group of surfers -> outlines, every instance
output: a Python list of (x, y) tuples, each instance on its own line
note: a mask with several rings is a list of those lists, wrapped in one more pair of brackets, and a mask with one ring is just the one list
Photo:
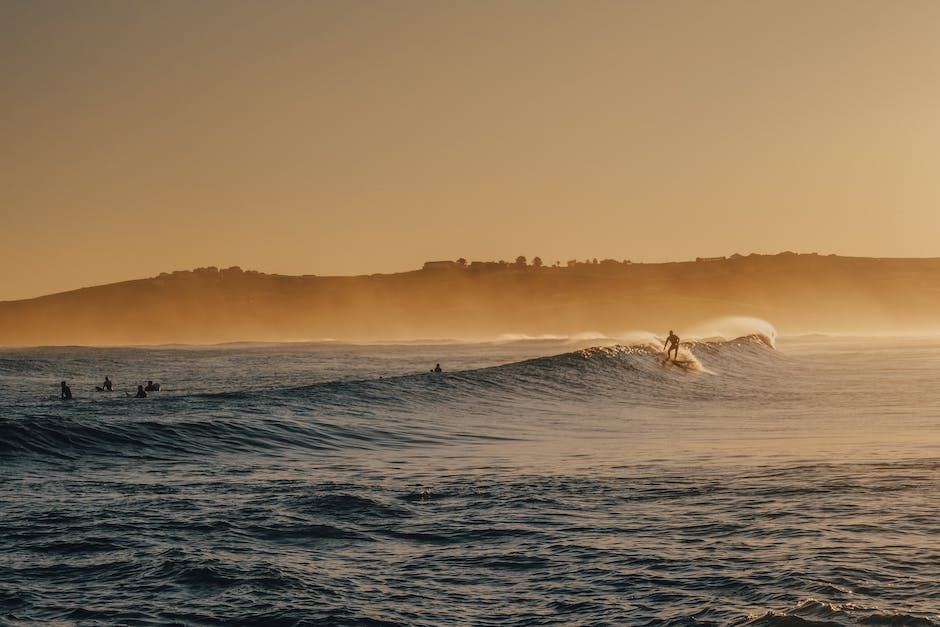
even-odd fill
[[(151, 379), (146, 386), (138, 384), (136, 394), (132, 395), (136, 398), (146, 398), (149, 392), (160, 391), (160, 383), (154, 383)], [(106, 376), (101, 386), (95, 386), (97, 392), (113, 392), (113, 383), (108, 375)], [(66, 381), (61, 381), (61, 387), (60, 398), (63, 400), (68, 400), (73, 398), (72, 392)]]

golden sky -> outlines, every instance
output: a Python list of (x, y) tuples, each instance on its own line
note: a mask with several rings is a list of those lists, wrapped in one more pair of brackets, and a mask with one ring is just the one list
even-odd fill
[(869, 256), (940, 256), (940, 3), (933, 0), (550, 1), (534, 0), (103, 2), (0, 0), (0, 301), (207, 265), (292, 274), (356, 274), (414, 269), (428, 259), (509, 259), (539, 256), (548, 263), (591, 257), (659, 261), (738, 253), (794, 251)]

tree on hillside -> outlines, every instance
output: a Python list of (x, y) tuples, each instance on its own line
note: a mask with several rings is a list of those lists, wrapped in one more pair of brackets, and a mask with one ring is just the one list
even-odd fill
[(522, 268), (526, 267), (527, 263), (527, 260), (525, 256), (520, 255), (516, 258), (515, 263), (516, 266)]
[(538, 268), (542, 267), (543, 263), (540, 257), (537, 256), (533, 258), (532, 262), (532, 266), (536, 268)]
[(467, 265), (467, 260), (464, 258), (460, 258), (456, 260), (456, 263), (462, 267), (466, 267)]

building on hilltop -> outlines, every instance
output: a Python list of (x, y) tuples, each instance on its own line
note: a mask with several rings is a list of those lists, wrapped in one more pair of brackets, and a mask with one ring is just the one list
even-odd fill
[(428, 261), (423, 264), (423, 270), (453, 270), (462, 268), (463, 266), (457, 262), (448, 260), (446, 261)]

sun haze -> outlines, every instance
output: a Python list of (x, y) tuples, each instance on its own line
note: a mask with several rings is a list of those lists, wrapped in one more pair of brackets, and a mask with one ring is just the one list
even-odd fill
[(784, 250), (870, 256), (938, 257), (940, 181), (933, 170), (940, 159), (940, 3), (869, 1), (478, 2), (2, 2), (0, 6), (0, 135), (0, 301), (202, 266), (232, 266), (289, 274), (356, 274), (417, 269), (425, 259), (511, 259), (520, 253), (553, 261), (592, 257), (653, 261)]

